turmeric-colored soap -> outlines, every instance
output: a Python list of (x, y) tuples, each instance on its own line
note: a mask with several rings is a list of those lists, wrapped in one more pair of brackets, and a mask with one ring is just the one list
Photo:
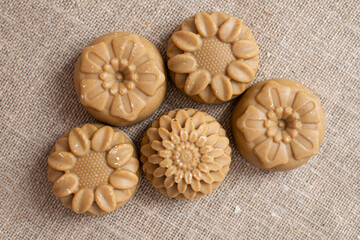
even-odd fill
[(189, 97), (197, 101), (207, 103), (220, 103), (228, 101), (236, 97), (245, 91), (253, 80), (257, 71), (259, 59), (259, 48), (249, 28), (239, 19), (230, 15), (220, 12), (212, 12), (208, 13), (200, 12), (196, 16), (185, 20), (175, 31), (171, 37), (166, 53), (167, 57), (167, 65), (170, 71), (171, 78), (178, 88)]
[(121, 126), (131, 125), (143, 120), (152, 114), (159, 107), (163, 100), (166, 90), (165, 66), (161, 55), (157, 48), (150, 42), (142, 37), (131, 33), (121, 32), (116, 32), (104, 35), (95, 40), (88, 46), (84, 48), (75, 66), (74, 81), (76, 91), (82, 104), (92, 116), (101, 121), (112, 125)]
[(313, 155), (317, 153), (324, 136), (325, 130), (325, 117), (319, 99), (315, 97), (309, 89), (297, 82), (287, 79), (272, 79), (255, 84), (249, 88), (243, 95), (233, 111), (232, 120), (233, 135), (238, 149), (245, 158), (252, 164), (263, 169), (275, 171), (287, 171), (298, 167), (307, 162)]
[(154, 121), (146, 132), (141, 144), (141, 160), (146, 177), (152, 184), (157, 189), (162, 193), (172, 198), (181, 199), (190, 199), (197, 198), (209, 193), (220, 185), (228, 171), (231, 160), (231, 148), (225, 131), (217, 121), (211, 116), (203, 112), (193, 109), (181, 109), (179, 110), (173, 110), (162, 116)]
[(118, 130), (109, 126), (105, 126), (101, 124), (84, 124), (86, 125), (74, 128), (62, 136), (56, 143), (51, 153), (48, 158), (48, 177), (52, 185), (52, 189), (54, 194), (66, 207), (70, 208), (76, 213), (97, 215), (110, 212), (120, 207), (130, 200), (137, 188), (140, 176), (139, 163), (135, 147), (128, 137)]

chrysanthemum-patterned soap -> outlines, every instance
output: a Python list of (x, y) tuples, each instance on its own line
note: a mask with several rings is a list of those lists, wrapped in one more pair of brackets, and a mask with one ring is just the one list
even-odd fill
[(155, 120), (147, 131), (142, 141), (141, 154), (141, 160), (146, 177), (152, 184), (156, 188), (162, 193), (172, 198), (181, 199), (191, 199), (199, 197), (209, 193), (220, 185), (228, 171), (231, 160), (231, 148), (225, 131), (215, 119), (206, 113), (192, 109), (183, 109), (179, 110), (173, 110)]
[(258, 58), (259, 49), (252, 34), (247, 26), (239, 19), (224, 13), (218, 12), (206, 13), (200, 12), (197, 15), (186, 20), (176, 29), (171, 38), (166, 52), (167, 58), (167, 64), (170, 71), (170, 75), (173, 81), (180, 90), (193, 99), (200, 102), (211, 103), (219, 103), (228, 101), (240, 95), (250, 85), (254, 78), (258, 67), (259, 57)]
[(237, 147), (244, 157), (252, 164), (260, 168), (276, 171), (287, 171), (298, 167), (307, 162), (313, 155), (317, 153), (324, 136), (325, 128), (325, 117), (319, 101), (306, 87), (294, 81), (286, 79), (273, 79), (258, 83), (248, 89), (242, 97), (233, 111), (232, 121), (233, 133)]
[(163, 100), (166, 90), (165, 66), (161, 54), (155, 46), (143, 37), (134, 34), (122, 32), (112, 33), (99, 37), (83, 50), (76, 64), (74, 77), (75, 89), (82, 103), (89, 113), (97, 119), (108, 124), (120, 126), (131, 125), (144, 119), (151, 115), (159, 106)]
[(120, 207), (130, 200), (137, 188), (140, 176), (139, 163), (135, 147), (129, 139), (121, 132), (114, 128), (100, 124), (87, 124), (82, 126), (74, 128), (61, 137), (56, 143), (51, 154), (48, 156), (48, 177), (52, 185), (52, 189), (55, 196), (58, 197), (65, 206), (71, 208), (75, 213), (92, 214), (96, 215), (110, 212)]

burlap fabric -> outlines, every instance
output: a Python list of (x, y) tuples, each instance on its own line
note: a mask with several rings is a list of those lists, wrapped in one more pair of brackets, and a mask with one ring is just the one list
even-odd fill
[[(360, 239), (360, 234), (360, 65), (360, 4), (359, 0), (345, 1), (297, 1), (291, 0), (249, 1), (176, 1), (172, 0), (116, 1), (2, 1), (0, 3), (0, 67), (1, 76), (0, 99), (0, 144), (1, 148), (0, 195), (0, 239), (7, 239), (239, 239)], [(223, 183), (216, 191), (200, 199), (189, 201), (173, 200), (157, 192), (143, 176), (140, 187), (132, 200), (118, 211), (102, 216), (79, 216), (65, 208), (53, 195), (46, 175), (48, 155), (58, 137), (74, 126), (95, 121), (83, 108), (77, 98), (73, 86), (73, 76), (74, 64), (82, 49), (96, 37), (112, 31), (128, 31), (142, 35), (153, 42), (164, 55), (169, 36), (183, 20), (201, 11), (216, 11), (223, 11), (241, 18), (251, 29), (260, 47), (260, 63), (255, 82), (276, 77), (291, 78), (309, 87), (320, 99), (327, 118), (327, 131), (319, 153), (299, 169), (281, 174), (263, 171), (249, 165), (232, 144), (233, 158), (230, 171)], [(198, 104), (183, 95), (170, 83), (164, 102), (154, 115), (139, 124), (121, 129), (139, 146), (141, 138), (150, 122), (170, 109), (179, 108), (196, 108), (212, 115), (224, 126), (231, 140), (230, 113), (238, 99), (219, 105)]]

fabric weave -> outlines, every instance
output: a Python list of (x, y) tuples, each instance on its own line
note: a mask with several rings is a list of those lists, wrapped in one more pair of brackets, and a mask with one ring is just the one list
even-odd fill
[[(240, 239), (360, 239), (360, 11), (359, 0), (346, 1), (334, 0), (305, 1), (295, 0), (224, 1), (208, 0), (201, 1), (159, 0), (129, 1), (20, 1), (0, 0), (0, 68), (1, 76), (0, 99), (0, 210), (0, 239), (7, 239)], [(281, 173), (268, 172), (252, 167), (231, 144), (233, 150), (231, 168), (224, 181), (217, 190), (202, 198), (189, 201), (174, 200), (162, 195), (143, 177), (138, 190), (133, 199), (123, 207), (113, 213), (101, 216), (83, 216), (74, 214), (53, 196), (47, 177), (47, 157), (56, 140), (70, 128), (86, 123), (95, 121), (80, 104), (73, 87), (73, 76), (74, 64), (82, 49), (100, 35), (115, 31), (127, 31), (142, 35), (156, 45), (164, 56), (168, 40), (175, 29), (183, 20), (200, 11), (222, 11), (240, 18), (252, 31), (260, 48), (260, 64), (254, 83), (271, 78), (288, 78), (298, 81), (308, 87), (321, 101), (327, 120), (326, 134), (318, 154), (302, 167), (293, 171)], [(148, 125), (157, 117), (174, 108), (195, 108), (214, 116), (223, 126), (232, 141), (230, 122), (231, 111), (238, 99), (219, 105), (200, 104), (183, 95), (170, 81), (164, 104), (151, 117), (134, 126), (121, 128), (139, 147), (141, 139)]]

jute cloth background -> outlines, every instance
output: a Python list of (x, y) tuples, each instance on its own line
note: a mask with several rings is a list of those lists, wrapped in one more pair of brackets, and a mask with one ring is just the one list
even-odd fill
[[(231, 239), (360, 239), (360, 234), (360, 12), (360, 0), (346, 1), (297, 1), (291, 0), (249, 1), (176, 1), (172, 0), (116, 1), (8, 1), (0, 0), (0, 68), (1, 76), (0, 99), (0, 146), (1, 150), (0, 191), (0, 239), (7, 239)], [(215, 11), (223, 11), (240, 18), (250, 27), (260, 47), (260, 63), (255, 82), (277, 77), (291, 78), (309, 87), (320, 99), (327, 118), (327, 128), (325, 138), (318, 154), (302, 167), (293, 171), (282, 173), (275, 173), (263, 171), (249, 165), (232, 144), (233, 151), (231, 169), (221, 186), (214, 192), (200, 199), (189, 201), (177, 201), (161, 195), (143, 176), (138, 191), (130, 202), (115, 212), (101, 216), (82, 216), (74, 214), (63, 206), (53, 195), (47, 177), (47, 157), (56, 140), (66, 131), (75, 126), (95, 121), (83, 108), (77, 98), (73, 86), (73, 76), (74, 64), (82, 49), (99, 35), (114, 31), (128, 31), (142, 35), (155, 44), (164, 56), (168, 39), (176, 27), (185, 19), (201, 11)], [(196, 103), (180, 93), (170, 82), (166, 98), (156, 113), (148, 119), (131, 127), (121, 128), (138, 146), (147, 126), (157, 117), (174, 108), (197, 108), (214, 116), (225, 128), (231, 140), (230, 116), (237, 99), (221, 105), (209, 105)]]

